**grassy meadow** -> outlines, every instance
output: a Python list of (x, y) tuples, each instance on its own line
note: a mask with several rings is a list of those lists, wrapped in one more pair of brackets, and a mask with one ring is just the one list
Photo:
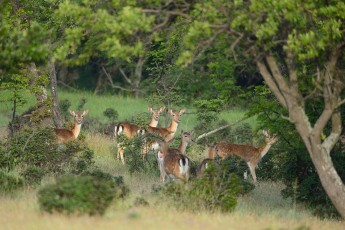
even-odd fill
[[(0, 229), (124, 229), (257, 229), (298, 229), (302, 230), (311, 229), (345, 229), (345, 222), (333, 220), (322, 220), (314, 216), (302, 206), (296, 204), (290, 199), (283, 199), (280, 194), (283, 185), (279, 183), (267, 182), (259, 182), (254, 190), (248, 194), (239, 198), (237, 207), (233, 213), (210, 212), (206, 210), (200, 210), (193, 212), (177, 210), (161, 200), (152, 193), (152, 186), (160, 184), (158, 176), (139, 174), (130, 175), (126, 167), (114, 158), (114, 142), (111, 138), (95, 133), (84, 132), (86, 142), (95, 153), (95, 163), (101, 169), (114, 175), (121, 175), (131, 191), (130, 197), (122, 201), (114, 202), (106, 212), (104, 216), (81, 216), (43, 213), (39, 209), (36, 197), (36, 189), (26, 189), (15, 194), (7, 195), (0, 195)], [(146, 112), (148, 104), (144, 99), (136, 99), (113, 96), (99, 96), (84, 92), (77, 93), (59, 92), (60, 100), (69, 99), (72, 104), (71, 108), (76, 108), (80, 99), (85, 98), (87, 102), (84, 108), (89, 110), (89, 116), (107, 121), (102, 112), (107, 108), (113, 108), (119, 112), (119, 120), (123, 120), (137, 113)], [(196, 116), (192, 108), (186, 107), (187, 114), (182, 119), (178, 132), (182, 129), (187, 130), (193, 128), (196, 121)], [(0, 126), (3, 133), (10, 118), (11, 105), (7, 103), (0, 103)], [(232, 122), (242, 117), (245, 111), (236, 110), (221, 114), (222, 119)], [(133, 201), (140, 196), (149, 202), (149, 206), (133, 207)], [(187, 154), (191, 152), (192, 156), (203, 154), (191, 151), (198, 151), (192, 145)], [(250, 119), (246, 121), (255, 127), (255, 119)], [(19, 111), (24, 111), (30, 106), (20, 107)], [(43, 184), (50, 183), (49, 178), (41, 183)], [(0, 92), (1, 98), (5, 98), (6, 94)], [(35, 99), (27, 97), (32, 104)]]

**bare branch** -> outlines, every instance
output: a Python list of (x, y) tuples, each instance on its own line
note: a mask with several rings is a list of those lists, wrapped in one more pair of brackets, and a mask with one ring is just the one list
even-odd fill
[(73, 87), (60, 80), (58, 80), (57, 83), (73, 91), (77, 91), (78, 90)]
[(320, 135), (330, 118), (334, 116), (334, 111), (339, 104), (338, 99), (340, 96), (340, 91), (341, 85), (336, 83), (333, 79), (337, 62), (341, 56), (345, 43), (342, 44), (334, 48), (331, 53), (328, 61), (325, 66), (325, 70), (323, 75), (324, 79), (323, 91), (324, 103), (324, 109), (322, 113), (316, 122), (313, 131), (314, 135)]
[(120, 71), (122, 75), (129, 84), (132, 84), (132, 82), (130, 78), (128, 78), (126, 74), (122, 68), (120, 66), (119, 71)]
[(172, 15), (179, 16), (183, 17), (187, 19), (191, 19), (190, 15), (186, 14), (181, 11), (168, 11), (157, 9), (159, 10), (149, 9), (142, 9), (142, 12), (145, 13), (149, 13), (156, 14), (161, 15), (159, 14), (165, 13), (169, 15)]
[(287, 103), (290, 100), (288, 99), (292, 99), (290, 95), (290, 89), (286, 81), (282, 75), (280, 70), (275, 59), (272, 54), (268, 54), (266, 58), (267, 64), (269, 66), (273, 79), (275, 79), (276, 84), (280, 91), (283, 96), (285, 97)]
[(211, 45), (218, 35), (222, 33), (224, 31), (219, 31), (215, 32), (213, 36), (206, 40), (200, 43), (199, 43), (198, 47), (202, 49), (199, 51), (197, 51), (197, 55), (194, 59), (193, 57), (193, 62), (200, 57), (201, 54)]
[(233, 126), (251, 117), (244, 117), (240, 119), (239, 119), (232, 123), (230, 123), (226, 125), (222, 126), (207, 133), (205, 133), (199, 136), (195, 139), (195, 143), (196, 142), (201, 139), (217, 132), (224, 129), (229, 127), (232, 126)]
[(285, 98), (280, 90), (277, 85), (272, 76), (265, 65), (262, 61), (263, 60), (257, 60), (256, 63), (259, 70), (265, 81), (268, 86), (276, 96), (281, 104), (283, 105), (283, 107), (287, 108), (287, 103)]
[(345, 103), (345, 99), (341, 100), (337, 105), (336, 108), (340, 107), (341, 105)]
[(240, 42), (244, 35), (242, 33), (231, 45), (230, 47), (232, 51), (234, 58), (235, 62), (237, 60), (237, 56), (235, 50), (235, 48), (239, 42)]
[(106, 76), (109, 81), (110, 84), (112, 88), (115, 88), (120, 89), (126, 91), (133, 91), (132, 89), (128, 89), (120, 86), (118, 86), (114, 84), (112, 79), (111, 77), (105, 69), (103, 65), (102, 68), (102, 69)]

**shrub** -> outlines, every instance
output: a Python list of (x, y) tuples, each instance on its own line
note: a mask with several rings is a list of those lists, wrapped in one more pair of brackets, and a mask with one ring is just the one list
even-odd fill
[(25, 184), (30, 185), (35, 185), (39, 184), (46, 173), (43, 169), (35, 166), (30, 166), (21, 173), (21, 177), (22, 175), (25, 181)]
[(233, 211), (237, 204), (237, 199), (239, 195), (250, 191), (255, 187), (250, 182), (242, 180), (234, 171), (236, 167), (228, 167), (234, 163), (228, 161), (224, 161), (218, 166), (212, 163), (204, 173), (188, 183), (168, 183), (158, 191), (163, 195), (164, 198), (168, 198), (176, 207), (193, 210), (198, 210), (202, 209), (214, 211), (219, 210), (223, 212), (229, 212)]
[[(4, 144), (3, 150), (0, 150), (0, 167), (5, 170), (10, 171), (16, 167), (28, 170), (21, 173), (26, 179), (29, 184), (34, 183), (39, 183), (37, 180), (42, 177), (43, 172), (53, 174), (75, 173), (79, 174), (89, 168), (93, 165), (93, 151), (86, 147), (82, 136), (76, 140), (67, 143), (63, 145), (59, 145), (55, 143), (55, 134), (51, 128), (38, 128), (36, 129), (27, 129), (23, 130), (12, 137)], [(34, 178), (32, 182), (30, 177)]]
[(111, 123), (115, 122), (118, 118), (118, 112), (112, 108), (107, 108), (103, 113), (104, 116), (108, 118), (108, 119)]
[[(143, 136), (137, 136), (133, 138), (129, 139), (122, 135), (118, 138), (117, 142), (122, 143), (121, 145), (125, 147), (124, 155), (126, 163), (127, 168), (130, 174), (132, 174), (136, 172), (139, 173), (143, 172), (156, 175), (159, 175), (159, 173), (156, 161), (156, 156), (153, 154), (147, 154), (146, 159), (143, 159), (141, 152), (144, 142)], [(145, 141), (150, 142), (148, 141), (154, 140), (154, 139), (153, 135), (149, 135), (145, 137)]]
[(122, 179), (115, 178), (107, 174), (99, 172), (94, 173), (89, 173), (89, 175), (77, 176), (72, 175), (59, 178), (56, 182), (41, 189), (38, 193), (38, 200), (41, 210), (46, 211), (50, 213), (55, 212), (70, 214), (74, 213), (78, 214), (101, 215), (103, 214), (114, 198), (117, 199), (125, 197), (128, 192), (128, 189), (124, 189), (125, 187)]
[(0, 171), (0, 191), (4, 193), (9, 193), (17, 190), (22, 188), (24, 184), (22, 178), (14, 176), (2, 171)]

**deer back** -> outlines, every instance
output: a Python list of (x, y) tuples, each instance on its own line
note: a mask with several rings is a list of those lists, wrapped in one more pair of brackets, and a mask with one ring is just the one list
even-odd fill
[(231, 156), (236, 155), (248, 162), (249, 161), (260, 156), (258, 149), (258, 148), (249, 145), (231, 144), (225, 144), (221, 143), (221, 144), (216, 145), (215, 150), (217, 155), (223, 159), (224, 159)]
[(64, 143), (75, 139), (74, 133), (70, 130), (66, 129), (54, 129), (56, 136), (56, 140), (58, 144)]
[(121, 135), (122, 134), (126, 136), (127, 138), (131, 138), (137, 134), (141, 129), (138, 125), (132, 124), (128, 122), (123, 122), (117, 125), (116, 125), (114, 130), (115, 136)]

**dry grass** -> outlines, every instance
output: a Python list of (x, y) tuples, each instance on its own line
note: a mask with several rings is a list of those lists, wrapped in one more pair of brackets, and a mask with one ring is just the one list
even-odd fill
[(283, 216), (279, 217), (271, 214), (239, 211), (229, 214), (201, 212), (196, 213), (176, 211), (163, 205), (152, 205), (149, 207), (131, 208), (126, 204), (113, 205), (103, 217), (98, 216), (94, 217), (84, 216), (67, 216), (60, 214), (48, 214), (40, 212), (37, 205), (34, 191), (25, 191), (20, 197), (12, 199), (5, 197), (0, 198), (1, 205), (0, 208), (0, 223), (1, 229), (7, 230), (14, 229), (33, 229), (37, 230), (42, 229), (81, 229), (85, 230), (92, 229), (295, 229), (299, 227), (306, 227), (319, 230), (326, 229), (344, 229), (344, 223), (333, 221), (323, 221), (314, 217), (306, 216), (302, 218), (287, 218)]
[[(178, 210), (169, 207), (167, 203), (160, 202), (157, 197), (150, 195), (152, 185), (159, 184), (159, 177), (141, 175), (129, 175), (128, 170), (118, 161), (114, 159), (113, 145), (115, 141), (100, 135), (92, 135), (86, 134), (86, 141), (95, 152), (95, 161), (98, 167), (115, 175), (122, 175), (131, 190), (131, 194), (129, 198), (122, 202), (113, 203), (104, 216), (91, 217), (87, 216), (66, 216), (62, 214), (49, 214), (40, 212), (36, 198), (36, 190), (26, 190), (12, 197), (4, 196), (0, 197), (0, 228), (5, 230), (30, 229), (38, 230), (43, 229), (81, 229), (85, 230), (92, 229), (187, 229), (296, 229), (315, 229), (319, 230), (326, 229), (339, 230), (345, 228), (345, 223), (332, 220), (320, 220), (298, 205), (295, 210), (291, 200), (283, 200), (280, 195), (282, 184), (261, 181), (253, 192), (239, 199), (239, 204), (233, 213), (226, 214), (217, 212), (213, 213), (202, 211), (191, 212)], [(133, 200), (138, 196), (143, 197), (151, 204), (147, 207), (133, 207)]]

